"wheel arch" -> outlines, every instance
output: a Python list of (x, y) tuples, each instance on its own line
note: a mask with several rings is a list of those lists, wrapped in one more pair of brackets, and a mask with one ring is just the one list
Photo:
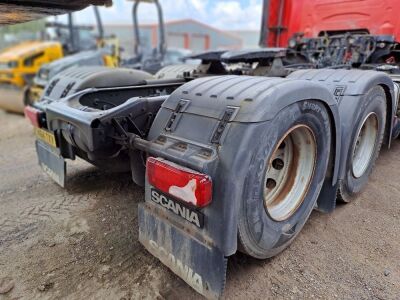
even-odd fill
[(330, 159), (327, 171), (320, 194), (317, 200), (317, 209), (322, 212), (327, 213), (331, 212), (335, 208), (336, 204), (336, 187), (339, 177), (340, 168), (341, 150), (342, 146), (341, 137), (342, 134), (340, 117), (339, 112), (337, 106), (328, 106), (325, 102), (324, 104), (328, 111), (330, 119), (331, 125), (331, 144), (332, 142), (331, 148)]
[(337, 102), (339, 126), (338, 137), (339, 145), (340, 149), (336, 153), (335, 164), (334, 169), (338, 172), (336, 177), (334, 177), (332, 183), (325, 182), (322, 189), (318, 203), (318, 209), (324, 212), (329, 212), (333, 211), (336, 205), (336, 196), (339, 182), (343, 177), (346, 159), (344, 159), (349, 150), (351, 135), (346, 133), (351, 133), (354, 128), (354, 116), (358, 114), (359, 108), (362, 104), (364, 97), (370, 89), (376, 86), (380, 86), (384, 89), (387, 101), (388, 111), (387, 115), (388, 121), (386, 131), (388, 133), (387, 141), (390, 146), (392, 128), (393, 124), (392, 120), (396, 110), (396, 104), (394, 100), (394, 86), (393, 82), (389, 76), (383, 72), (360, 70), (309, 69), (296, 71), (290, 74), (289, 78), (304, 80), (317, 83), (325, 87)]
[(85, 67), (69, 68), (53, 78), (47, 86), (44, 92), (45, 97), (55, 100), (66, 97), (84, 89), (93, 87), (100, 88), (135, 85), (139, 84), (145, 80), (153, 79), (152, 75), (143, 71), (120, 68), (112, 68), (101, 66), (87, 66)]
[[(163, 104), (153, 124), (148, 137), (148, 152), (152, 155), (160, 156), (179, 164), (210, 175), (218, 188), (215, 192), (216, 200), (204, 212), (211, 225), (206, 234), (210, 236), (218, 247), (228, 256), (237, 251), (237, 219), (241, 194), (246, 183), (241, 176), (242, 170), (248, 169), (252, 163), (249, 153), (256, 144), (254, 138), (259, 137), (267, 126), (274, 126), (274, 120), (277, 114), (290, 105), (303, 102), (305, 106), (316, 101), (322, 104), (327, 110), (323, 122), (328, 122), (331, 129), (334, 148), (332, 159), (338, 160), (340, 148), (340, 122), (337, 104), (328, 89), (319, 83), (302, 80), (240, 76), (218, 76), (197, 79), (189, 82), (177, 89)], [(331, 187), (338, 174), (337, 163), (333, 163), (325, 181)], [(199, 147), (210, 151), (209, 159), (198, 157)], [(179, 153), (172, 147), (177, 141), (188, 146)], [(213, 139), (218, 129), (223, 130), (217, 142)], [(226, 221), (220, 225), (221, 213)], [(309, 109), (321, 109), (321, 105)], [(173, 117), (173, 125), (167, 127)], [(157, 141), (164, 140), (162, 145)]]
[(327, 173), (326, 184), (335, 185), (339, 178), (341, 150), (342, 145), (341, 136), (342, 136), (341, 121), (339, 110), (337, 103), (330, 94), (329, 90), (325, 86), (321, 84), (312, 82), (313, 83), (311, 86), (309, 81), (304, 81), (303, 85), (309, 84), (308, 85), (307, 95), (293, 95), (293, 100), (286, 105), (279, 109), (283, 109), (289, 105), (297, 102), (301, 102), (309, 100), (312, 100), (320, 102), (324, 105), (328, 112), (329, 116), (329, 120), (331, 127), (331, 140), (332, 144), (330, 157), (331, 162), (328, 168)]
[[(342, 133), (340, 113), (337, 104), (330, 95), (310, 93), (309, 98), (300, 98), (292, 103), (310, 100), (314, 100), (322, 103), (328, 112), (331, 131), (331, 149), (327, 171), (325, 177), (321, 191), (317, 201), (317, 209), (322, 212), (326, 213), (330, 212), (335, 208), (336, 202), (336, 186), (338, 182), (340, 173), (340, 164), (342, 148)], [(326, 88), (321, 85), (322, 88)]]

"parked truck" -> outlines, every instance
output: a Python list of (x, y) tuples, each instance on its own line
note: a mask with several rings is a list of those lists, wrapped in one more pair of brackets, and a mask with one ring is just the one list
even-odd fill
[[(50, 83), (42, 100), (25, 111), (37, 133), (36, 148), (40, 165), (60, 186), (66, 183), (66, 159), (81, 158), (99, 167), (122, 171), (130, 170), (135, 183), (145, 187), (145, 201), (139, 204), (139, 238), (143, 246), (198, 292), (208, 298), (219, 298), (224, 290), (228, 257), (240, 251), (260, 260), (277, 255), (289, 246), (302, 229), (313, 209), (328, 213), (334, 211), (337, 201), (351, 202), (366, 185), (382, 146), (388, 147), (399, 134), (399, 79), (398, 40), (395, 13), (400, 6), (396, 0), (378, 0), (342, 2), (327, 0), (264, 0), (262, 49), (235, 51), (211, 51), (194, 56), (202, 62), (194, 71), (171, 66), (159, 71), (164, 74), (157, 79), (144, 72), (122, 69), (82, 68), (60, 74)], [(273, 34), (274, 45), (282, 47), (283, 32), (291, 32), (286, 48), (268, 48)]]

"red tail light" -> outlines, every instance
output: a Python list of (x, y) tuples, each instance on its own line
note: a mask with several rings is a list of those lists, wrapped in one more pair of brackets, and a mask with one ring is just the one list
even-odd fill
[(32, 125), (39, 128), (40, 127), (40, 111), (30, 106), (26, 106), (24, 109), (24, 113), (26, 118), (30, 121)]
[(203, 174), (162, 159), (150, 157), (147, 161), (147, 175), (149, 183), (161, 191), (170, 195), (187, 203), (189, 203), (198, 207), (205, 207), (212, 201), (212, 182), (210, 176)]

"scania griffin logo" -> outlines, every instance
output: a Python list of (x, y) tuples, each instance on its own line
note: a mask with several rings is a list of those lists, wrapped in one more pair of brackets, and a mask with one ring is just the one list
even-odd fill
[(333, 93), (334, 95), (334, 97), (338, 104), (340, 104), (341, 101), (345, 94), (346, 88), (346, 86), (336, 86)]
[(169, 198), (158, 191), (151, 189), (151, 200), (156, 203), (162, 206), (175, 214), (180, 216), (189, 222), (200, 228), (202, 228), (204, 224), (204, 215), (197, 211), (180, 203)]

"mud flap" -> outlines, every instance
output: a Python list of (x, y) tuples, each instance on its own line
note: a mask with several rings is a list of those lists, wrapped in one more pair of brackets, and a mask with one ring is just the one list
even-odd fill
[(36, 140), (35, 145), (36, 143), (36, 150), (40, 166), (42, 167), (43, 171), (62, 187), (65, 187), (66, 171), (66, 163), (64, 159), (54, 150), (50, 147), (40, 141)]
[(158, 208), (151, 208), (149, 204), (141, 203), (139, 206), (139, 240), (146, 249), (174, 272), (199, 293), (210, 299), (219, 299), (222, 295), (225, 284), (227, 259), (220, 250), (212, 246), (206, 245), (195, 239), (190, 235), (171, 224), (162, 217), (162, 213), (157, 213)]

